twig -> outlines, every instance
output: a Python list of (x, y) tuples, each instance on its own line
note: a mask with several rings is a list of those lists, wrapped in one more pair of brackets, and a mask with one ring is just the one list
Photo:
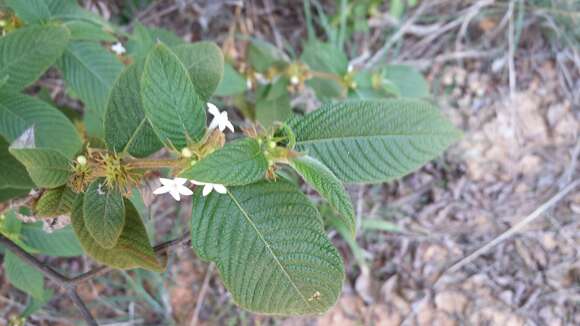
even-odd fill
[[(0, 243), (17, 256), (31, 266), (36, 269), (49, 279), (62, 288), (66, 290), (67, 294), (80, 311), (87, 324), (91, 325), (98, 325), (98, 324), (78, 294), (76, 289), (77, 285), (90, 280), (111, 270), (111, 268), (106, 266), (99, 266), (87, 272), (71, 278), (61, 274), (40, 261), (35, 257), (21, 248), (15, 243), (4, 235), (0, 234)], [(180, 245), (188, 241), (190, 232), (186, 232), (178, 238), (164, 242), (154, 247), (155, 253), (160, 254), (165, 252), (172, 248)]]
[(477, 258), (493, 247), (517, 233), (537, 218), (543, 213), (565, 197), (569, 193), (575, 189), (580, 183), (580, 179), (577, 179), (559, 192), (518, 223), (469, 255), (461, 259), (455, 263), (442, 274), (453, 273), (457, 271)]
[(205, 275), (201, 290), (198, 296), (195, 309), (189, 326), (197, 326), (199, 320), (199, 316), (203, 303), (206, 294), (209, 287), (209, 282), (213, 273), (215, 265), (212, 261), (209, 265)]
[(402, 37), (406, 34), (408, 28), (410, 28), (414, 23), (422, 14), (427, 7), (429, 2), (423, 2), (415, 12), (414, 15), (407, 20), (405, 22), (397, 32), (384, 44), (382, 48), (378, 50), (368, 62), (364, 65), (368, 68), (376, 65), (379, 61), (383, 59), (386, 54), (395, 43)]

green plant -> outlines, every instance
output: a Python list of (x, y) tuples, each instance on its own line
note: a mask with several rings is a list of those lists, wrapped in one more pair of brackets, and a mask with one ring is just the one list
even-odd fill
[[(11, 11), (3, 11), (4, 22), (13, 22), (0, 40), (0, 163), (0, 194), (2, 200), (19, 197), (33, 189), (41, 189), (40, 197), (29, 202), (30, 212), (9, 210), (2, 214), (0, 242), (6, 246), (4, 265), (9, 282), (32, 296), (32, 308), (42, 305), (52, 294), (43, 287), (43, 274), (65, 288), (88, 322), (93, 322), (75, 291), (76, 285), (109, 268), (164, 271), (166, 262), (159, 254), (174, 244), (189, 241), (199, 257), (215, 263), (226, 286), (239, 306), (257, 313), (287, 315), (322, 313), (334, 304), (341, 290), (344, 274), (342, 258), (326, 236), (321, 215), (296, 184), (281, 169), (292, 168), (323, 197), (336, 212), (344, 235), (354, 238), (357, 228), (353, 208), (342, 183), (380, 183), (404, 176), (434, 158), (459, 137), (459, 133), (428, 100), (428, 89), (420, 74), (405, 66), (384, 66), (362, 71), (350, 68), (346, 54), (334, 45), (310, 38), (299, 57), (294, 58), (262, 40), (250, 40), (244, 65), (225, 59), (219, 47), (210, 42), (185, 43), (168, 31), (137, 25), (129, 35), (67, 0), (6, 1)], [(153, 170), (166, 175), (156, 193), (194, 201), (190, 229), (176, 240), (154, 247), (132, 199), (132, 192)], [(68, 94), (84, 103), (84, 116), (71, 118), (31, 90), (23, 91), (51, 67), (57, 67), (66, 85)], [(85, 254), (105, 266), (71, 279), (44, 266), (27, 253), (66, 256)], [(216, 97), (233, 99), (247, 120), (256, 123), (226, 142), (225, 130), (237, 131), (226, 113), (207, 101)], [(18, 213), (45, 219), (69, 214), (72, 226), (49, 234), (16, 219)], [(303, 114), (291, 106), (292, 97), (306, 88), (312, 88), (319, 100), (326, 102), (318, 110)], [(127, 38), (127, 50), (118, 42), (116, 37)]]

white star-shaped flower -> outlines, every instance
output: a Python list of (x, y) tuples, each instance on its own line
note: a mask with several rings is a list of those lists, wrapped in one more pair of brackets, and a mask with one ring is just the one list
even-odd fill
[(111, 46), (111, 50), (118, 55), (121, 55), (125, 53), (126, 51), (126, 50), (122, 44), (121, 42), (117, 42)]
[(232, 132), (234, 132), (234, 127), (228, 118), (228, 115), (226, 111), (220, 112), (218, 108), (213, 104), (208, 102), (207, 104), (209, 113), (214, 116), (208, 128), (211, 129), (218, 127), (220, 131), (224, 131), (226, 127)]
[(214, 190), (219, 193), (223, 194), (227, 194), (227, 190), (225, 186), (221, 184), (218, 184), (206, 183), (193, 180), (189, 180), (195, 185), (201, 186), (205, 186), (203, 188), (202, 194), (204, 197), (206, 196)]
[(180, 195), (189, 196), (193, 194), (192, 190), (183, 185), (188, 181), (184, 178), (176, 178), (172, 179), (160, 178), (160, 183), (161, 182), (162, 186), (154, 191), (153, 193), (157, 195), (161, 194), (168, 193), (177, 201), (180, 201)]

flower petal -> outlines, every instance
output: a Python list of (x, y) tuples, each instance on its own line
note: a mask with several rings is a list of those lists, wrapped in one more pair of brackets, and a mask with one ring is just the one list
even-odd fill
[(182, 195), (184, 195), (188, 196), (193, 194), (192, 190), (184, 186), (179, 186), (178, 188), (178, 192)]
[(225, 194), (227, 193), (227, 190), (225, 186), (220, 184), (214, 184), (213, 187), (213, 189), (217, 191), (218, 193)]
[(201, 182), (194, 180), (190, 180), (191, 183), (195, 185), (205, 185), (208, 183)]
[(229, 121), (228, 120), (225, 124), (225, 128), (226, 127), (232, 132), (234, 132), (234, 128), (233, 124)]
[(160, 181), (162, 185), (166, 186), (170, 186), (174, 184), (174, 180), (165, 178), (159, 178), (159, 182)]
[(202, 194), (204, 197), (208, 195), (212, 191), (213, 187), (211, 184), (206, 184), (208, 185), (205, 185), (203, 189)]
[(214, 116), (215, 117), (219, 116), (220, 114), (220, 112), (218, 108), (213, 104), (209, 102), (207, 102), (208, 112)]
[(176, 189), (171, 189), (170, 194), (176, 201), (180, 201), (180, 194), (178, 190)]
[(217, 117), (213, 118), (208, 127), (208, 129), (216, 129), (214, 128), (218, 127), (219, 123), (219, 119), (220, 118)]
[(170, 191), (171, 189), (171, 187), (169, 186), (162, 186), (153, 191), (153, 194), (157, 195), (166, 193)]
[(185, 178), (176, 178), (172, 181), (174, 181), (174, 184), (179, 185), (184, 185), (187, 181), (187, 179)]

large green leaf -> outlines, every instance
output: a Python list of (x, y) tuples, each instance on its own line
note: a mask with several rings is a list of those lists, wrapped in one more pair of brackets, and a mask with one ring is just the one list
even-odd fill
[(379, 101), (348, 101), (338, 104), (328, 104), (300, 119), (294, 119), (288, 123), (296, 135), (296, 149), (305, 152), (318, 159), (325, 165), (342, 181), (354, 183), (375, 183), (388, 181), (405, 175), (417, 169), (430, 160), (438, 156), (452, 143), (460, 137), (460, 132), (432, 105), (424, 101), (408, 99), (392, 99)]
[(43, 230), (43, 223), (41, 222), (30, 224), (24, 224), (21, 231), (22, 241), (33, 250), (44, 255), (58, 257), (71, 257), (83, 255), (83, 252), (79, 242), (74, 233), (73, 229), (69, 226), (61, 229), (55, 230), (49, 233)]
[(219, 47), (214, 42), (197, 42), (197, 43), (181, 45), (171, 48), (184, 65), (188, 71), (189, 75), (197, 93), (203, 101), (207, 101), (215, 91), (219, 84), (224, 74), (224, 60), (223, 55)]
[(257, 313), (290, 315), (322, 313), (335, 303), (340, 293), (344, 275), (342, 259), (326, 236), (321, 219), (317, 211), (296, 186), (284, 181), (274, 182), (263, 181), (250, 185), (230, 188), (227, 195), (213, 193), (203, 198), (199, 189), (195, 193), (192, 220), (192, 246), (200, 257), (216, 263), (226, 287), (232, 294), (234, 301), (244, 308)]
[(0, 92), (0, 135), (5, 137), (7, 141), (12, 142), (22, 135), (29, 128), (34, 127), (34, 146), (40, 148), (50, 148), (59, 151), (67, 157), (73, 157), (80, 149), (82, 144), (79, 136), (74, 126), (64, 114), (44, 101), (22, 94)]
[(143, 103), (146, 115), (162, 142), (170, 144), (178, 150), (188, 145), (192, 141), (199, 141), (205, 133), (206, 116), (203, 102), (199, 97), (189, 76), (187, 69), (174, 53), (163, 44), (158, 44), (147, 58), (141, 84)]
[(15, 189), (29, 189), (35, 186), (30, 178), (24, 166), (9, 153), (9, 144), (0, 136), (0, 189), (10, 188)]
[(110, 189), (106, 186), (103, 178), (99, 178), (91, 183), (84, 194), (83, 207), (84, 226), (95, 241), (102, 247), (106, 249), (111, 249), (116, 246), (125, 224), (125, 210), (123, 197), (119, 191), (115, 189)]
[(179, 176), (201, 182), (228, 185), (242, 185), (252, 183), (264, 178), (268, 167), (268, 162), (262, 150), (260, 143), (256, 139), (250, 138), (245, 138), (227, 144), (222, 148), (212, 153), (181, 173)]
[(59, 152), (46, 148), (30, 148), (10, 147), (9, 152), (24, 165), (34, 183), (39, 187), (54, 188), (65, 184), (67, 181), (70, 174), (70, 163), (68, 159)]
[(55, 19), (67, 21), (72, 20), (91, 22), (95, 24), (106, 26), (110, 29), (111, 27), (104, 19), (97, 15), (81, 8), (76, 0), (6, 0), (6, 2), (16, 13), (18, 17), (28, 23), (40, 23), (45, 22), (51, 19)]
[(150, 155), (160, 149), (162, 145), (145, 116), (141, 96), (141, 91), (140, 82), (143, 71), (144, 61), (139, 61), (126, 68), (116, 81), (111, 92), (105, 117), (105, 138), (108, 148), (119, 153), (123, 152), (127, 152), (136, 157), (142, 157)]
[(11, 8), (20, 19), (28, 23), (37, 23), (46, 21), (50, 18), (52, 14), (46, 0), (5, 0), (6, 4)]
[(8, 250), (4, 257), (4, 268), (8, 282), (17, 288), (34, 297), (39, 299), (43, 298), (44, 290), (44, 281), (42, 273), (32, 267)]
[(337, 177), (323, 164), (314, 158), (307, 156), (301, 156), (290, 160), (290, 164), (304, 179), (309, 184), (321, 195), (326, 199), (335, 210), (339, 213), (341, 220), (349, 230), (351, 236), (355, 236), (356, 226), (354, 209), (347, 193), (343, 185)]
[(122, 233), (115, 247), (111, 249), (106, 249), (98, 245), (87, 230), (85, 224), (85, 220), (83, 216), (83, 196), (78, 196), (73, 207), (71, 215), (71, 221), (76, 235), (81, 245), (86, 253), (97, 262), (108, 265), (114, 268), (122, 269), (143, 268), (155, 271), (160, 271), (164, 268), (159, 262), (149, 242), (145, 227), (138, 213), (130, 201), (126, 200), (124, 204), (126, 209), (125, 214), (126, 223)]
[(34, 207), (36, 215), (43, 218), (50, 217), (55, 217), (67, 214), (71, 211), (76, 195), (71, 189), (65, 186), (63, 186), (58, 188), (50, 189), (44, 192)]
[(2, 202), (10, 199), (27, 195), (29, 193), (29, 189), (8, 188), (0, 188), (0, 202)]
[(30, 26), (19, 29), (5, 36), (0, 38), (0, 77), (8, 76), (8, 82), (2, 89), (19, 90), (29, 85), (38, 79), (42, 73), (50, 67), (63, 52), (68, 42), (69, 37), (69, 33), (67, 29), (61, 26), (44, 25), (42, 26)]
[(69, 29), (70, 33), (70, 37), (71, 41), (93, 41), (98, 42), (103, 41), (112, 42), (116, 42), (118, 39), (102, 26), (94, 24), (90, 22), (75, 20), (65, 23), (65, 26)]
[(224, 71), (223, 78), (220, 83), (215, 92), (216, 95), (223, 96), (231, 96), (244, 93), (247, 86), (245, 77), (240, 74), (231, 64), (226, 63), (224, 66)]
[[(78, 41), (70, 44), (57, 64), (63, 73), (63, 78), (68, 86), (74, 93), (86, 106), (90, 110), (94, 111), (97, 115), (102, 130), (105, 111), (109, 94), (114, 83), (123, 68), (123, 64), (110, 52), (97, 43), (85, 41)], [(101, 137), (102, 131), (99, 133)]]

